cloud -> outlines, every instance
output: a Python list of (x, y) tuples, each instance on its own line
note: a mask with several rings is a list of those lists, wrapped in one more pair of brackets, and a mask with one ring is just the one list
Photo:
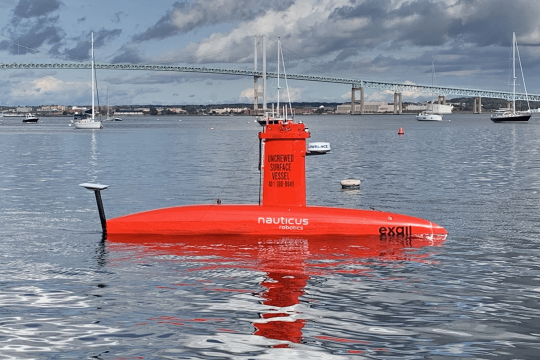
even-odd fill
[[(188, 63), (240, 65), (253, 63), (253, 36), (263, 34), (272, 39), (281, 37), (284, 48), (293, 50), (284, 52), (289, 73), (342, 76), (400, 82), (410, 79), (411, 69), (429, 74), (431, 57), (435, 54), (442, 55), (438, 64), (441, 72), (487, 76), (487, 69), (507, 69), (500, 61), (507, 53), (500, 46), (510, 46), (512, 28), (519, 30), (519, 37), (524, 43), (540, 45), (540, 29), (537, 24), (540, 13), (540, 7), (534, 6), (535, 2), (528, 0), (437, 0), (388, 1), (370, 0), (298, 0), (278, 9), (268, 9), (234, 23), (231, 31), (214, 33), (188, 45), (183, 49), (166, 52), (155, 58), (157, 62), (174, 63), (183, 58)], [(174, 28), (188, 30), (173, 21), (172, 12), (167, 23), (176, 35)], [(269, 58), (275, 57), (275, 42), (267, 41)], [(181, 14), (184, 17), (205, 13), (191, 10)], [(462, 80), (458, 77), (448, 77), (446, 85)], [(430, 77), (420, 77), (414, 81), (427, 83)], [(271, 72), (275, 63), (269, 61), (268, 68)], [(530, 67), (537, 65), (531, 61)], [(534, 59), (540, 55), (539, 50)]]
[(63, 30), (54, 24), (57, 23), (58, 17), (51, 17), (40, 20), (29, 20), (19, 24), (18, 28), (4, 28), (5, 32), (9, 33), (14, 41), (9, 41), (5, 40), (0, 43), (0, 50), (5, 50), (14, 55), (23, 55), (29, 53), (34, 53), (44, 44), (53, 44), (60, 41), (64, 35)]
[[(62, 53), (68, 56), (73, 59), (81, 60), (86, 59), (90, 59), (91, 57), (90, 50), (91, 52), (91, 35), (90, 34), (71, 40), (78, 40), (76, 44), (70, 48), (65, 48)], [(99, 30), (94, 32), (94, 48), (99, 48), (105, 46), (109, 42), (120, 35), (122, 31), (121, 29), (117, 29), (109, 30), (103, 28)]]
[(121, 11), (120, 12), (116, 12), (114, 15), (114, 19), (112, 21), (116, 23), (120, 23), (121, 21), (121, 17), (124, 16), (128, 16), (125, 12)]
[(103, 28), (99, 30), (94, 32), (94, 45), (97, 49), (103, 46), (107, 43), (118, 37), (122, 32), (122, 30), (120, 29), (114, 29), (110, 30)]
[(62, 28), (58, 26), (59, 20), (59, 15), (53, 16), (52, 13), (60, 9), (63, 3), (57, 0), (41, 0), (37, 1), (27, 0), (20, 0), (13, 10), (13, 15), (10, 20), (3, 29), (4, 33), (9, 35), (12, 41), (4, 41), (0, 42), (0, 50), (4, 50), (14, 55), (24, 55), (28, 53), (35, 53), (42, 45), (47, 44), (51, 45), (60, 41), (64, 35)]
[(52, 76), (56, 75), (57, 72), (54, 70), (45, 70), (39, 71), (39, 75), (36, 75), (36, 72), (32, 70), (26, 70), (24, 71), (19, 71), (13, 72), (9, 74), (8, 78), (36, 78), (36, 76), (44, 77), (48, 76)]
[(262, 0), (197, 0), (193, 2), (182, 1), (174, 3), (172, 8), (152, 26), (143, 32), (133, 36), (133, 40), (137, 42), (146, 41), (156, 39), (163, 39), (180, 34), (184, 34), (190, 31), (207, 26), (215, 26), (224, 23), (233, 23), (239, 21), (247, 21), (255, 19), (259, 17), (270, 9), (280, 10), (289, 7), (293, 2), (293, 0), (281, 0), (273, 1), (269, 3)]
[(142, 53), (139, 49), (134, 46), (125, 45), (121, 47), (119, 53), (111, 59), (111, 63), (126, 63), (137, 64), (143, 62), (143, 57)]
[(80, 82), (66, 82), (51, 76), (46, 76), (27, 82), (19, 82), (12, 85), (10, 96), (15, 99), (25, 99), (30, 103), (34, 103), (45, 98), (54, 98), (60, 101), (72, 100), (74, 98), (89, 96), (90, 92), (90, 81)]
[(13, 11), (15, 17), (26, 18), (39, 17), (47, 15), (54, 11), (58, 10), (63, 3), (57, 0), (20, 0), (16, 6)]
[(173, 84), (180, 84), (186, 82), (186, 77), (178, 73), (160, 72), (133, 72), (129, 71), (119, 76), (112, 76), (108, 78), (108, 83), (123, 84), (150, 85)]

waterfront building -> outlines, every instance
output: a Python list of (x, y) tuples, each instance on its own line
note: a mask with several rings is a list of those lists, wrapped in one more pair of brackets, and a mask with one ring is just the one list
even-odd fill
[[(379, 101), (381, 102), (364, 102), (364, 113), (380, 113), (393, 112), (393, 105), (390, 105), (386, 102)], [(336, 112), (338, 114), (351, 114), (351, 103), (346, 104), (338, 105)], [(360, 115), (361, 110), (361, 106), (359, 103), (355, 103), (355, 113)]]

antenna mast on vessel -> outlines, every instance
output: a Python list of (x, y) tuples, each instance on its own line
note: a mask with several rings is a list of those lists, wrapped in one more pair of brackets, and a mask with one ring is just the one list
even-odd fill
[(263, 62), (262, 66), (263, 68), (262, 70), (263, 74), (263, 110), (266, 111), (267, 109), (266, 88), (266, 42), (264, 34), (262, 37), (262, 48), (263, 54), (262, 52)]
[(279, 104), (280, 98), (280, 53), (281, 47), (280, 38), (278, 38), (277, 46), (278, 48), (277, 71), (277, 110), (277, 116), (279, 119), (280, 106), (280, 102)]
[(513, 43), (512, 47), (513, 59), (513, 92), (512, 111), (515, 112), (516, 110), (515, 102), (516, 82), (515, 63), (515, 51), (516, 39), (515, 32), (513, 32), (513, 37), (512, 41)]

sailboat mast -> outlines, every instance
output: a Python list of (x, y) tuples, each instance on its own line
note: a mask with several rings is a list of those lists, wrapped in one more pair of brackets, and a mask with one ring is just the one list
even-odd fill
[(107, 82), (107, 118), (111, 117), (110, 116), (109, 111), (110, 113), (109, 101), (109, 97), (108, 86), (109, 86)]
[(91, 34), (91, 68), (92, 74), (91, 78), (92, 84), (92, 116), (91, 114), (92, 119), (93, 121), (95, 117), (94, 112), (94, 106), (95, 88), (94, 69), (94, 48), (93, 31)]
[(280, 38), (278, 38), (277, 47), (278, 47), (278, 51), (277, 72), (277, 117), (279, 117), (280, 107), (279, 101), (280, 99), (280, 49), (281, 47), (280, 42)]
[(515, 99), (516, 85), (516, 81), (515, 62), (515, 51), (516, 39), (515, 32), (513, 32), (513, 38), (512, 40), (513, 44), (512, 48), (513, 56), (513, 92), (512, 111), (515, 112), (516, 110)]

